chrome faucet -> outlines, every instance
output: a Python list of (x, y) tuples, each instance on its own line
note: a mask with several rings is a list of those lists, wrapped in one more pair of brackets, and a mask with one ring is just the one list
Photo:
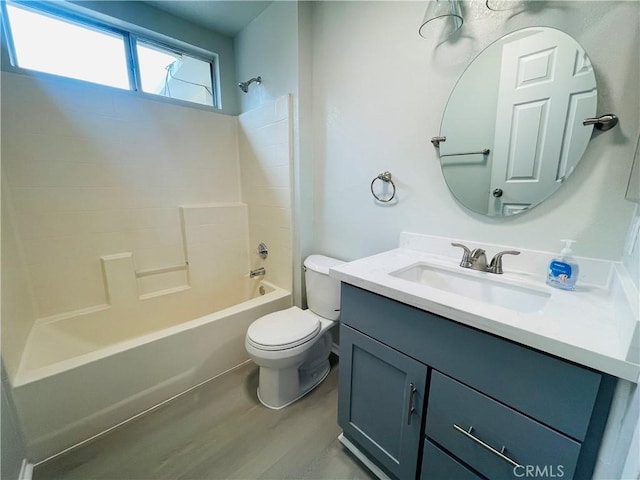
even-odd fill
[(469, 268), (475, 270), (498, 274), (503, 274), (502, 261), (502, 256), (506, 254), (515, 255), (519, 255), (520, 251), (503, 251), (496, 254), (487, 266), (486, 251), (478, 247), (473, 250), (471, 250), (463, 244), (457, 243), (451, 243), (452, 246), (462, 248), (463, 250), (463, 256), (459, 266), (465, 268)]
[(487, 271), (487, 263), (486, 254), (485, 250), (480, 248), (476, 248), (471, 251), (470, 258), (471, 265), (469, 268), (476, 270), (483, 271)]
[(258, 276), (265, 275), (266, 273), (266, 271), (264, 267), (260, 267), (256, 269), (250, 271), (250, 275), (249, 273), (250, 278), (254, 278)]

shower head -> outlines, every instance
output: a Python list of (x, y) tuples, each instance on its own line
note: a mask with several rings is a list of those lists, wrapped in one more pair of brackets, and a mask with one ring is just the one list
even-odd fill
[(246, 93), (248, 92), (248, 88), (251, 83), (254, 83), (261, 84), (261, 76), (256, 77), (250, 79), (250, 80), (243, 82), (238, 83), (238, 87), (245, 93)]

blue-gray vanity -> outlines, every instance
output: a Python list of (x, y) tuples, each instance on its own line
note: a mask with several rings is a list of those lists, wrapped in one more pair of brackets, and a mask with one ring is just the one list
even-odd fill
[(497, 479), (516, 478), (531, 466), (544, 467), (565, 478), (590, 479), (611, 401), (616, 378), (574, 364), (343, 283), (340, 337), (339, 421), (345, 436), (394, 477), (401, 479), (414, 479), (418, 470), (422, 479)]
[[(342, 442), (372, 464), (378, 476), (402, 479), (505, 479), (539, 477), (587, 479), (592, 477), (618, 377), (624, 377), (614, 368), (599, 369), (574, 360), (585, 345), (568, 345), (550, 337), (538, 349), (518, 340), (515, 327), (521, 321), (536, 322), (539, 329), (548, 319), (544, 312), (556, 304), (548, 302), (540, 312), (512, 312), (513, 324), (493, 322), (490, 308), (476, 318), (467, 313), (485, 308), (478, 303), (453, 296), (429, 286), (411, 284), (390, 274), (386, 265), (398, 264), (398, 259), (412, 260), (413, 253), (399, 249), (339, 267), (332, 274), (343, 281), (340, 326), (340, 364), (338, 421), (343, 430)], [(632, 362), (621, 362), (635, 380), (638, 369)], [(550, 302), (574, 301), (577, 296), (557, 299), (554, 292), (549, 294)], [(549, 325), (561, 336), (562, 326), (557, 319)], [(511, 312), (498, 306), (495, 319)], [(427, 301), (422, 302), (417, 293), (423, 294)], [(511, 282), (508, 275), (499, 281)], [(536, 343), (534, 331), (531, 343)]]

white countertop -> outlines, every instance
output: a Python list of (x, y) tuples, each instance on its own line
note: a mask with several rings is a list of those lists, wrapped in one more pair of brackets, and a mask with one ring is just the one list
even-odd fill
[[(638, 348), (638, 293), (623, 266), (617, 263), (591, 259), (580, 259), (581, 274), (576, 291), (562, 291), (544, 284), (544, 266), (554, 254), (522, 250), (518, 257), (504, 257), (504, 275), (475, 271), (458, 267), (462, 251), (449, 246), (451, 239), (403, 233), (399, 248), (330, 268), (331, 277), (389, 298), (585, 366), (637, 383), (640, 376), (640, 352)], [(517, 285), (549, 293), (551, 297), (541, 311), (526, 313), (511, 310), (390, 275), (391, 273), (417, 263), (424, 263), (481, 278), (510, 285)], [(498, 251), (513, 248), (469, 242), (471, 248), (486, 247), (488, 259)], [(586, 279), (595, 279), (590, 283), (580, 282), (584, 271)]]

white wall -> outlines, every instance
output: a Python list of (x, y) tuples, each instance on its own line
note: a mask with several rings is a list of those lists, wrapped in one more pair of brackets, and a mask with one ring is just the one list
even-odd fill
[[(560, 248), (559, 238), (576, 238), (576, 254), (619, 260), (634, 205), (623, 199), (640, 124), (638, 57), (638, 22), (640, 3), (634, 2), (527, 2), (528, 10), (522, 13), (488, 11), (482, 2), (463, 2), (465, 21), (459, 37), (439, 45), (419, 37), (417, 30), (425, 10), (424, 2), (313, 2), (313, 59), (312, 72), (315, 153), (314, 251), (352, 260), (397, 246), (400, 231), (410, 231), (552, 251)], [(533, 25), (559, 28), (576, 38), (589, 54), (599, 83), (598, 112), (614, 112), (621, 118), (618, 128), (594, 136), (582, 161), (565, 185), (543, 204), (522, 215), (504, 219), (491, 219), (470, 212), (456, 202), (445, 185), (437, 154), (428, 139), (438, 134), (443, 111), (455, 82), (477, 53), (507, 32)], [(391, 171), (398, 188), (398, 205), (376, 205), (368, 189), (372, 178), (386, 170)]]
[(241, 112), (246, 112), (284, 95), (297, 92), (298, 85), (297, 62), (297, 3), (292, 1), (275, 1), (234, 38), (234, 47), (236, 54), (236, 76), (239, 81), (245, 81), (258, 76), (262, 76), (262, 85), (252, 84), (246, 94), (236, 87)]

